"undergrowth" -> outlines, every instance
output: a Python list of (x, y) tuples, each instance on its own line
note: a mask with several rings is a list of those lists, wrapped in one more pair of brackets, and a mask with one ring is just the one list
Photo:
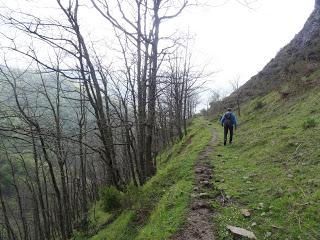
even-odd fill
[[(186, 215), (195, 178), (193, 169), (195, 161), (201, 151), (209, 141), (211, 136), (210, 130), (207, 126), (208, 122), (202, 118), (196, 118), (192, 123), (188, 130), (188, 135), (161, 154), (157, 159), (158, 170), (156, 175), (148, 181), (145, 185), (138, 189), (132, 189), (128, 191), (127, 196), (123, 196), (122, 208), (116, 219), (106, 226), (103, 220), (109, 221), (112, 216), (112, 212), (104, 212), (102, 203), (96, 204), (94, 212), (92, 209), (90, 220), (93, 229), (102, 229), (89, 239), (94, 240), (127, 240), (136, 239), (153, 240), (168, 239), (175, 235), (182, 226), (185, 221)], [(88, 236), (78, 235), (76, 239), (88, 239)], [(93, 212), (98, 216), (98, 220), (94, 219)]]

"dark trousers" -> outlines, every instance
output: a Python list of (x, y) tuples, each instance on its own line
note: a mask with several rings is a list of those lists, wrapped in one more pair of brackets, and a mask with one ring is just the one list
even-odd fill
[(230, 136), (229, 141), (231, 144), (233, 137), (233, 125), (229, 126), (230, 125), (225, 125), (224, 128), (224, 143), (228, 142), (227, 141), (228, 131), (230, 132)]

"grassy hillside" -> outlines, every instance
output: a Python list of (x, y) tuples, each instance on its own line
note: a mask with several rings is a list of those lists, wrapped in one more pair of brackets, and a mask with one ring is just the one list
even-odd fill
[[(222, 146), (222, 129), (216, 119), (214, 124), (219, 136), (219, 141), (211, 158), (214, 169), (213, 189), (210, 196), (217, 196), (211, 201), (216, 213), (214, 220), (218, 239), (233, 239), (226, 228), (226, 224), (245, 228), (254, 232), (258, 239), (291, 239), (312, 240), (320, 239), (320, 150), (319, 146), (320, 138), (320, 111), (319, 107), (320, 87), (291, 96), (285, 96), (278, 92), (272, 92), (266, 96), (257, 98), (243, 106), (242, 116), (239, 120), (240, 126), (235, 135), (235, 140), (233, 145)], [(189, 130), (189, 134), (181, 141), (160, 155), (157, 160), (159, 168), (157, 175), (151, 179), (141, 188), (130, 186), (126, 192), (122, 193), (123, 205), (120, 211), (112, 212), (103, 212), (101, 202), (92, 207), (90, 215), (90, 237), (77, 234), (74, 239), (109, 240), (145, 240), (172, 239), (185, 222), (195, 177), (193, 167), (200, 152), (210, 140), (210, 126), (206, 120), (200, 118), (194, 120)], [(251, 217), (244, 217), (241, 213), (241, 209), (249, 209)]]
[(98, 231), (90, 238), (79, 233), (75, 233), (74, 239), (109, 240), (152, 239), (154, 240), (167, 239), (173, 236), (184, 223), (194, 182), (194, 173), (193, 166), (200, 152), (210, 140), (211, 134), (207, 121), (201, 118), (194, 120), (189, 129), (189, 134), (171, 148), (161, 154), (157, 159), (158, 167), (158, 173), (141, 188), (136, 188), (132, 186), (123, 194), (123, 206), (121, 211), (115, 212), (104, 212), (100, 203), (92, 207), (90, 217), (91, 224), (90, 231)]
[[(212, 163), (215, 168), (215, 182), (217, 199), (213, 204), (217, 209), (217, 216), (215, 220), (219, 239), (232, 239), (226, 228), (227, 224), (246, 228), (253, 231), (259, 239), (304, 239), (313, 240), (320, 239), (320, 119), (320, 111), (319, 104), (320, 94), (319, 87), (299, 94), (294, 97), (284, 98), (277, 92), (272, 92), (264, 97), (260, 97), (244, 105), (239, 129), (236, 131), (234, 144), (224, 147), (222, 143), (222, 129), (216, 120), (216, 128), (218, 129), (220, 141), (212, 158)], [(251, 217), (246, 218), (240, 213), (241, 209), (249, 209)]]

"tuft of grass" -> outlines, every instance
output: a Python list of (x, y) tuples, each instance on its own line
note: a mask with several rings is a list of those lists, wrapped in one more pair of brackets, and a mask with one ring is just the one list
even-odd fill
[[(319, 179), (320, 165), (320, 150), (319, 146), (320, 134), (314, 134), (320, 131), (319, 126), (312, 123), (306, 128), (302, 128), (306, 118), (312, 113), (315, 119), (320, 118), (320, 112), (317, 107), (320, 96), (319, 87), (313, 90), (285, 101), (279, 93), (274, 92), (250, 102), (243, 106), (243, 114), (239, 120), (240, 126), (236, 132), (233, 145), (223, 146), (220, 140), (211, 159), (215, 169), (214, 183), (220, 196), (213, 204), (217, 209), (217, 214), (215, 220), (219, 239), (233, 239), (225, 225), (232, 225), (245, 228), (254, 232), (258, 239), (304, 239), (313, 240), (320, 239), (320, 183)], [(266, 103), (263, 112), (255, 110), (255, 104), (259, 101)], [(251, 218), (245, 218), (239, 211), (244, 208), (249, 209), (251, 213)], [(222, 139), (222, 130), (218, 130), (220, 139)], [(220, 127), (217, 122), (214, 126), (218, 129)], [(220, 199), (224, 199), (223, 204)]]
[(133, 211), (124, 211), (114, 222), (102, 230), (96, 235), (89, 239), (94, 240), (125, 240), (134, 239), (131, 237), (135, 235), (135, 230), (133, 225), (132, 225), (135, 215)]
[(105, 212), (103, 209), (103, 205), (101, 201), (97, 201), (90, 209), (89, 212), (89, 216), (90, 222), (89, 220), (90, 225), (89, 228), (93, 228), (98, 227), (102, 225), (106, 222), (112, 217), (112, 213), (108, 212)]
[(263, 108), (265, 104), (261, 101), (257, 101), (255, 104), (254, 110), (258, 110)]
[(143, 227), (136, 239), (138, 240), (151, 239), (167, 239), (172, 236), (176, 233), (178, 228), (183, 224), (185, 219), (185, 215), (187, 211), (190, 197), (190, 193), (192, 189), (192, 183), (191, 179), (189, 180), (182, 180), (178, 182), (170, 188), (168, 192), (163, 196), (152, 213), (147, 224)]
[(305, 122), (304, 121), (302, 126), (304, 130), (305, 128), (305, 130), (309, 128), (313, 128), (316, 127), (317, 123), (315, 119), (311, 118), (307, 119)]
[(117, 190), (114, 186), (109, 186), (102, 188), (100, 193), (101, 197), (101, 201), (103, 206), (103, 210), (106, 212), (117, 210), (121, 207), (122, 196), (121, 192)]

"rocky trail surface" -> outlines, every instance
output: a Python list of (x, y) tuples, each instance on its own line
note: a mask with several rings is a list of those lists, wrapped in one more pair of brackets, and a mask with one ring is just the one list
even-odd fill
[(212, 166), (211, 166), (209, 157), (214, 150), (213, 146), (216, 141), (216, 134), (212, 129), (212, 137), (205, 149), (201, 152), (195, 165), (195, 169), (196, 181), (192, 196), (192, 200), (190, 206), (190, 210), (187, 217), (187, 222), (185, 228), (180, 232), (176, 238), (176, 240), (215, 240), (215, 233), (213, 223), (213, 216), (214, 212), (211, 206), (210, 196), (208, 193), (212, 187), (211, 180), (213, 176)]

